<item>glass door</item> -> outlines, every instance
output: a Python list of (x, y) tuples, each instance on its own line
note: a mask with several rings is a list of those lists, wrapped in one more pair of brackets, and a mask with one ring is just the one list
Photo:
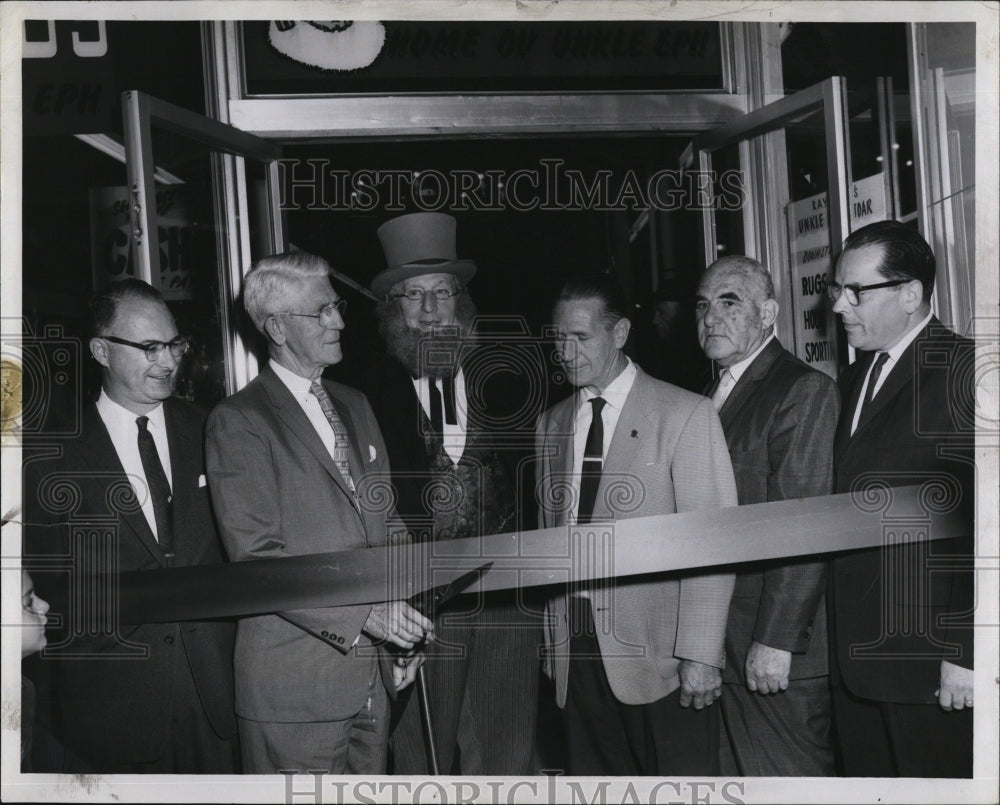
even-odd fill
[[(833, 315), (824, 301), (823, 282), (830, 277), (842, 243), (855, 221), (859, 225), (886, 215), (886, 184), (880, 173), (853, 183), (850, 156), (850, 118), (845, 79), (835, 77), (762, 107), (729, 124), (708, 131), (693, 140), (682, 158), (682, 169), (700, 173), (702, 187), (711, 188), (712, 203), (703, 205), (703, 259), (706, 266), (720, 256), (743, 253), (759, 260), (770, 268), (780, 309), (776, 330), (782, 343), (810, 365), (836, 378), (845, 346), (839, 342)], [(734, 188), (739, 188), (741, 199), (734, 204)]]
[(136, 90), (122, 93), (127, 179), (123, 199), (108, 199), (109, 206), (128, 220), (130, 272), (161, 290), (183, 333), (194, 337), (197, 347), (178, 380), (177, 394), (209, 406), (245, 385), (257, 372), (258, 341), (252, 326), (244, 317), (239, 299), (243, 276), (255, 259), (285, 249), (284, 225), (279, 200), (279, 170), (280, 146)]

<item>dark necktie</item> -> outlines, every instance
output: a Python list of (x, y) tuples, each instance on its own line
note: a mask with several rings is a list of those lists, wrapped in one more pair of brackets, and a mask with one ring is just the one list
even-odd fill
[(604, 434), (603, 434), (602, 410), (606, 402), (602, 397), (595, 397), (589, 401), (592, 407), (592, 420), (588, 434), (583, 458), (580, 485), (580, 492), (577, 519), (577, 524), (587, 524), (591, 522), (602, 472)]
[(138, 427), (138, 447), (147, 485), (153, 506), (157, 540), (162, 552), (169, 557), (174, 553), (172, 524), (172, 498), (171, 489), (167, 479), (152, 435), (148, 429), (148, 417), (140, 416), (135, 420)]
[(862, 407), (862, 413), (870, 405), (875, 393), (875, 387), (880, 376), (883, 368), (889, 357), (888, 352), (879, 352), (871, 371)]
[(315, 380), (310, 387), (310, 392), (316, 397), (325, 416), (333, 431), (335, 438), (335, 447), (333, 457), (334, 463), (340, 471), (347, 486), (352, 493), (356, 489), (350, 472), (349, 453), (349, 443), (347, 431), (330, 397), (319, 381)]
[(438, 434), (443, 434), (443, 423), (456, 426), (454, 377), (444, 377), (442, 383), (444, 390), (443, 400), (434, 378), (427, 378), (429, 393), (429, 405), (431, 413), (432, 430)]

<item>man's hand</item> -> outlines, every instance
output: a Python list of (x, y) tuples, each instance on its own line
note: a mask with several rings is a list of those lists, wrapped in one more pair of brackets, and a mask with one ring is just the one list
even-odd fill
[(400, 655), (395, 659), (392, 670), (393, 680), (396, 690), (400, 691), (404, 689), (415, 680), (417, 672), (422, 665), (425, 659), (423, 652), (418, 652), (414, 654)]
[(967, 707), (972, 708), (974, 703), (974, 671), (942, 660), (941, 664), (939, 688), (936, 692), (940, 706), (946, 711), (961, 710)]
[(429, 642), (433, 640), (433, 623), (405, 601), (394, 601), (374, 604), (362, 630), (372, 638), (390, 642), (403, 649), (410, 649), (423, 640)]
[(688, 707), (693, 704), (694, 708), (699, 710), (712, 704), (714, 700), (721, 696), (722, 688), (722, 674), (720, 669), (693, 661), (681, 660), (678, 671), (681, 684), (680, 703), (681, 707)]
[(745, 671), (747, 686), (751, 691), (756, 691), (762, 694), (775, 694), (788, 688), (790, 668), (792, 656), (791, 652), (770, 647), (753, 640), (748, 652), (745, 663)]

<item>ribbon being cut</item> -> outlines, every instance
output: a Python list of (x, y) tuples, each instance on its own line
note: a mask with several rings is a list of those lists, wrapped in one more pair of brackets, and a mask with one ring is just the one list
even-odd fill
[[(494, 566), (468, 592), (583, 582), (735, 564), (752, 561), (896, 545), (911, 542), (952, 538), (973, 533), (967, 514), (953, 504), (957, 498), (937, 483), (891, 488), (873, 479), (852, 493), (641, 518), (432, 543), (422, 543), (218, 565), (126, 573), (100, 582), (81, 575), (80, 584), (94, 583), (117, 599), (117, 621), (122, 624), (189, 620), (404, 599), (449, 582), (491, 560)], [(955, 557), (941, 557), (941, 571), (953, 567)]]

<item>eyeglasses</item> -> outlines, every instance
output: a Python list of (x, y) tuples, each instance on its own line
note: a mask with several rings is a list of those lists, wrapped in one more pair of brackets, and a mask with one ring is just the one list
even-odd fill
[(156, 362), (161, 358), (165, 349), (169, 349), (170, 353), (174, 359), (179, 359), (189, 354), (192, 348), (192, 343), (190, 338), (186, 336), (177, 336), (169, 342), (155, 341), (148, 341), (141, 343), (131, 341), (107, 335), (100, 337), (107, 341), (141, 350), (145, 353), (146, 358), (151, 362)]
[(899, 286), (912, 280), (898, 279), (880, 283), (866, 285), (852, 284), (844, 285), (834, 282), (826, 282), (825, 286), (828, 298), (835, 304), (843, 293), (848, 302), (851, 306), (858, 306), (860, 302), (860, 293), (872, 290)]
[(410, 302), (417, 303), (422, 303), (428, 294), (432, 295), (437, 301), (442, 302), (447, 300), (461, 293), (461, 289), (452, 290), (447, 288), (442, 287), (431, 290), (424, 290), (416, 288), (412, 288), (401, 294), (390, 294), (390, 298), (397, 299), (405, 299)]
[(282, 316), (305, 317), (317, 319), (320, 326), (324, 327), (328, 326), (334, 317), (335, 313), (339, 313), (342, 317), (345, 312), (347, 307), (347, 299), (340, 299), (335, 302), (329, 304), (320, 309), (318, 313), (277, 312), (272, 314), (274, 316)]

